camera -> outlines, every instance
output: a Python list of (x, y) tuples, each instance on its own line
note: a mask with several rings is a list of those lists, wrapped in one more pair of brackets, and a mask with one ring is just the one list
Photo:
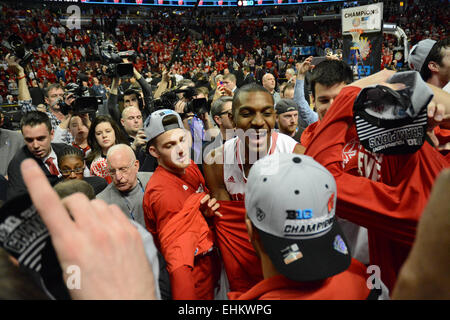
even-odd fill
[(12, 54), (16, 57), (21, 60), (19, 64), (23, 67), (24, 67), (33, 60), (33, 55), (31, 51), (26, 51), (24, 42), (21, 37), (20, 37), (16, 35), (12, 35), (6, 40), (2, 40), (2, 45), (12, 52)]
[(175, 93), (183, 93), (184, 98), (188, 100), (185, 107), (183, 111), (185, 115), (186, 114), (189, 113), (193, 113), (194, 115), (199, 116), (205, 113), (210, 111), (210, 105), (207, 99), (205, 98), (200, 98), (194, 99), (194, 98), (197, 94), (196, 89), (193, 87), (186, 87), (188, 88), (174, 90)]
[(83, 76), (79, 76), (77, 83), (69, 83), (65, 88), (65, 96), (73, 95), (75, 99), (71, 104), (68, 104), (64, 101), (59, 101), (58, 104), (60, 108), (61, 113), (65, 115), (69, 114), (71, 111), (73, 115), (78, 114), (95, 113), (97, 110), (99, 105), (102, 104), (102, 97), (95, 97), (89, 96), (89, 88), (82, 85)]
[(101, 44), (100, 51), (103, 62), (106, 66), (106, 70), (105, 75), (109, 77), (130, 77), (134, 75), (133, 68), (133, 63), (122, 63), (123, 59), (132, 59), (136, 58), (136, 52), (133, 50), (119, 52), (115, 46), (111, 41), (106, 41)]
[(205, 98), (198, 98), (192, 100), (187, 103), (184, 109), (184, 114), (191, 113), (191, 112), (198, 117), (199, 117), (205, 113), (210, 112), (210, 105), (207, 99)]

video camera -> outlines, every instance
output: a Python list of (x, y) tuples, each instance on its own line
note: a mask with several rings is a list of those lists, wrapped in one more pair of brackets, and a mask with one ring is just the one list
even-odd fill
[(186, 87), (188, 88), (174, 90), (175, 93), (183, 93), (184, 98), (188, 100), (184, 109), (184, 114), (191, 113), (199, 117), (201, 115), (205, 113), (210, 111), (210, 104), (209, 104), (207, 99), (205, 98), (200, 98), (194, 99), (194, 98), (197, 94), (197, 93), (194, 87)]
[(205, 98), (196, 98), (198, 99), (193, 99), (187, 103), (184, 109), (184, 114), (191, 113), (191, 112), (198, 117), (199, 117), (205, 113), (210, 112), (210, 105), (207, 99)]
[(95, 97), (89, 96), (89, 88), (84, 86), (82, 83), (83, 81), (87, 81), (87, 76), (80, 74), (78, 77), (77, 83), (69, 83), (65, 88), (65, 96), (73, 95), (75, 99), (71, 104), (68, 104), (64, 101), (59, 101), (58, 104), (60, 108), (62, 114), (67, 115), (70, 111), (73, 115), (78, 114), (95, 113), (98, 109), (98, 105), (102, 104), (102, 97)]
[(2, 45), (9, 50), (10, 50), (13, 55), (19, 59), (20, 59), (19, 66), (20, 64), (23, 68), (24, 67), (33, 60), (33, 55), (31, 51), (26, 51), (24, 42), (21, 37), (20, 37), (16, 35), (12, 35), (6, 40), (2, 40)]
[(122, 63), (123, 59), (135, 59), (137, 55), (135, 51), (131, 50), (120, 52), (111, 41), (106, 41), (101, 44), (100, 50), (102, 59), (107, 68), (105, 75), (109, 77), (130, 77), (134, 75), (133, 68), (133, 63)]

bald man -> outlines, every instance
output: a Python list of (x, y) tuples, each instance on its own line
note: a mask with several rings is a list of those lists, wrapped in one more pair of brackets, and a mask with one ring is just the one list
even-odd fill
[(143, 127), (143, 119), (142, 114), (138, 107), (134, 106), (130, 106), (125, 108), (122, 112), (121, 123), (128, 137), (131, 144), (132, 149), (136, 151), (138, 149), (146, 144), (146, 140), (145, 134), (142, 129)]
[(108, 150), (107, 157), (108, 170), (112, 178), (112, 183), (107, 186), (96, 198), (103, 200), (109, 204), (117, 204), (128, 217), (145, 227), (142, 204), (145, 187), (151, 175), (149, 172), (138, 172), (139, 166), (139, 162), (136, 158), (134, 153), (130, 146), (123, 144), (116, 144)]
[(266, 73), (262, 78), (262, 83), (263, 87), (267, 89), (270, 92), (274, 99), (274, 104), (276, 104), (281, 98), (279, 93), (275, 90), (276, 86), (276, 81), (274, 75), (270, 73)]

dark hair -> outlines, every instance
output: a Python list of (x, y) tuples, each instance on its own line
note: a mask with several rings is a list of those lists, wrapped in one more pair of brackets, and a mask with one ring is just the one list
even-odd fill
[(449, 46), (450, 46), (450, 38), (447, 38), (436, 42), (431, 49), (422, 66), (420, 73), (424, 81), (426, 81), (430, 78), (432, 74), (428, 66), (429, 62), (433, 61), (437, 63), (438, 65), (442, 66), (442, 61), (444, 57), (442, 50)]
[(255, 92), (262, 92), (266, 93), (271, 97), (272, 103), (273, 104), (274, 104), (274, 100), (272, 94), (265, 88), (261, 85), (256, 83), (250, 83), (241, 87), (234, 96), (233, 98), (232, 107), (232, 112), (234, 117), (236, 111), (241, 104), (241, 95), (250, 93)]
[(123, 96), (126, 96), (135, 94), (137, 99), (138, 98), (140, 97), (140, 93), (139, 90), (132, 88), (130, 88), (124, 91)]
[(315, 84), (318, 83), (327, 87), (335, 85), (343, 82), (347, 84), (353, 82), (353, 73), (351, 69), (348, 64), (343, 61), (339, 60), (326, 60), (318, 64), (313, 70), (310, 81), (312, 95), (315, 99)]
[(73, 146), (67, 146), (57, 155), (58, 161), (58, 166), (61, 167), (62, 162), (65, 157), (77, 157), (81, 160), (84, 161), (84, 156), (83, 151)]
[(52, 125), (50, 120), (47, 114), (43, 112), (39, 111), (31, 111), (24, 114), (20, 122), (20, 126), (23, 134), (23, 127), (27, 125), (33, 127), (39, 125), (43, 123), (47, 126), (49, 132), (53, 131), (52, 130)]
[(98, 124), (105, 122), (109, 122), (115, 133), (115, 144), (123, 143), (129, 145), (129, 142), (124, 135), (118, 125), (110, 116), (106, 115), (100, 115), (95, 118), (90, 127), (87, 140), (90, 147), (91, 147), (91, 151), (86, 159), (88, 163), (92, 162), (97, 156), (101, 155), (102, 150), (96, 139), (95, 131)]

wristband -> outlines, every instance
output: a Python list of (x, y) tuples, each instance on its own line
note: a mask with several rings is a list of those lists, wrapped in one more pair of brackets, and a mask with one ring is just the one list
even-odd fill
[(23, 75), (22, 77), (18, 77), (17, 80), (20, 80), (25, 78), (27, 76)]

